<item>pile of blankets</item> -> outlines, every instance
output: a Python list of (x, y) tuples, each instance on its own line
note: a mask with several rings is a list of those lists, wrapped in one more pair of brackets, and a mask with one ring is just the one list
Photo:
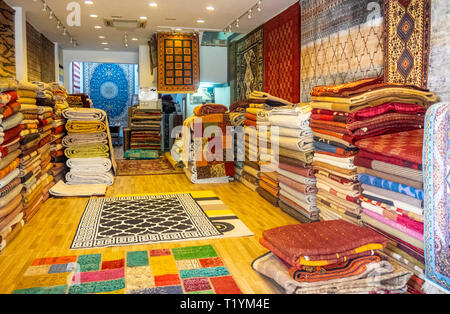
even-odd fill
[(257, 126), (257, 116), (259, 111), (265, 111), (265, 109), (259, 108), (255, 104), (251, 104), (246, 110), (244, 125), (245, 141), (245, 159), (240, 182), (253, 191), (257, 191), (259, 185), (261, 168), (260, 170), (259, 140), (259, 132)]
[(362, 185), (362, 192), (359, 197), (362, 208), (361, 218), (364, 224), (380, 233), (390, 240), (384, 251), (390, 257), (397, 260), (414, 273), (411, 283), (411, 290), (423, 294), (422, 286), (425, 274), (424, 241), (424, 193), (423, 188), (422, 161), (423, 141), (424, 133), (423, 129), (419, 129), (392, 134), (383, 135), (355, 142), (360, 149), (354, 163), (358, 166), (358, 178)]
[(23, 215), (22, 188), (23, 190), (22, 179), (19, 175), (20, 171), (19, 167), (20, 161), (20, 157), (22, 153), (20, 140), (21, 138), (20, 133), (22, 129), (21, 123), (23, 119), (23, 115), (20, 111), (20, 103), (18, 102), (17, 85), (17, 81), (5, 79), (0, 79), (0, 173), (0, 251), (4, 249), (9, 242), (18, 234), (24, 224)]
[(53, 91), (53, 86), (50, 84), (42, 82), (37, 81), (33, 81), (32, 84), (36, 85), (38, 88), (36, 100), (36, 105), (39, 106), (49, 106), (53, 108), (55, 104), (55, 101)]
[(91, 105), (91, 101), (88, 96), (89, 95), (82, 93), (78, 93), (80, 94), (69, 94), (67, 98), (67, 102), (70, 108), (88, 108), (92, 107)]
[(158, 110), (152, 110), (138, 109), (131, 111), (132, 115), (129, 120), (129, 126), (131, 130), (130, 148), (133, 150), (152, 150), (161, 151), (161, 142), (162, 138), (161, 129), (162, 113)]
[(299, 105), (282, 107), (273, 109), (269, 114), (269, 119), (271, 127), (272, 149), (272, 163), (277, 165), (277, 176), (280, 188), (279, 205), (282, 210), (303, 223), (307, 223), (319, 220), (319, 214), (316, 202), (316, 181), (311, 163), (313, 160), (313, 135), (309, 125), (311, 109), (308, 105), (300, 104)]
[(313, 109), (310, 126), (313, 131), (315, 152), (314, 159), (314, 165), (319, 191), (317, 195), (321, 218), (326, 220), (341, 219), (358, 224), (361, 218), (360, 194), (361, 190), (361, 184), (358, 180), (357, 167), (355, 163), (355, 158), (359, 148), (354, 144), (359, 140), (368, 139), (379, 135), (417, 129), (423, 127), (424, 113), (427, 106), (436, 100), (436, 96), (427, 91), (411, 86), (383, 83), (383, 78), (379, 77), (331, 86), (319, 86), (314, 88), (311, 94), (312, 98), (311, 105)]
[(233, 128), (232, 132), (232, 136), (234, 152), (235, 174), (234, 179), (240, 182), (243, 172), (245, 156), (245, 135), (244, 131), (245, 115), (245, 110), (243, 107), (239, 107), (235, 106), (235, 110), (239, 110), (237, 111), (229, 113), (231, 124)]
[(54, 110), (55, 108), (55, 115), (60, 116), (64, 110), (69, 108), (69, 105), (67, 101), (68, 95), (67, 91), (64, 86), (60, 85), (58, 82), (49, 83), (52, 90), (53, 96), (55, 103)]
[(259, 273), (273, 280), (289, 294), (348, 294), (375, 293), (379, 294), (388, 293), (405, 293), (407, 289), (407, 283), (413, 273), (395, 263), (391, 263), (380, 256), (378, 252), (386, 246), (387, 239), (369, 228), (357, 226), (342, 220), (332, 220), (305, 224), (284, 226), (264, 231), (260, 243), (271, 251), (256, 259), (252, 264), (252, 268)]
[(70, 185), (93, 184), (105, 184), (109, 186), (113, 184), (114, 178), (110, 156), (110, 143), (107, 131), (107, 115), (103, 110), (90, 108), (71, 108), (63, 111), (63, 116), (67, 121), (65, 127), (67, 131), (67, 135), (62, 139), (62, 144), (65, 149), (64, 154), (68, 159), (66, 164), (71, 170), (65, 175), (66, 183)]
[(183, 147), (181, 158), (185, 166), (184, 170), (187, 177), (191, 182), (196, 184), (207, 183), (226, 183), (234, 179), (235, 169), (234, 167), (233, 144), (230, 118), (227, 107), (217, 104), (207, 104), (199, 106), (194, 109), (195, 114), (184, 121), (182, 133)]
[(42, 157), (46, 158), (46, 154), (48, 154), (48, 147), (45, 142), (48, 138), (44, 138), (46, 134), (42, 133), (43, 129), (39, 129), (39, 112), (36, 103), (37, 93), (40, 87), (28, 82), (19, 82), (17, 91), (21, 105), (20, 111), (23, 115), (21, 137), (21, 159), (19, 167), (20, 172), (19, 175), (22, 181), (23, 187), (22, 193), (23, 199), (23, 205), (24, 219), (25, 223), (29, 221), (39, 209), (43, 202), (43, 183), (45, 183), (46, 178), (43, 174), (41, 165), (43, 164), (47, 167), (46, 161)]
[(66, 100), (67, 98), (64, 87), (60, 86), (55, 83), (50, 85), (52, 89), (52, 94), (54, 90), (53, 122), (51, 132), (52, 132), (50, 146), (51, 144), (51, 155), (53, 167), (50, 172), (53, 177), (53, 183), (56, 184), (63, 179), (67, 171), (66, 162), (67, 158), (64, 154), (64, 146), (62, 145), (62, 141), (66, 133), (65, 127), (66, 121), (62, 114), (64, 110), (68, 108), (68, 105)]

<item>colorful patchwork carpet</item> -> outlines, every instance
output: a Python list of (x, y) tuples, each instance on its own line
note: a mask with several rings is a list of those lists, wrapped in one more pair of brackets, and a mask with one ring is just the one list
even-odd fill
[(104, 294), (108, 293), (123, 294), (238, 294), (242, 293), (232, 276), (215, 250), (211, 245), (201, 246), (126, 252), (122, 258), (113, 260), (106, 259), (102, 254), (95, 254), (35, 259), (18, 281), (13, 294)]
[(298, 103), (300, 99), (300, 93), (299, 89), (300, 81), (300, 18), (300, 6), (298, 2), (280, 14), (264, 24), (264, 91), (272, 95), (294, 103)]
[(439, 103), (429, 108), (426, 115), (424, 134), (423, 161), (424, 169), (424, 228), (424, 243), (425, 263), (426, 267), (425, 272), (427, 278), (439, 285), (450, 291), (450, 271), (449, 248), (450, 244), (449, 233), (450, 181), (450, 169), (449, 165), (450, 161), (450, 137), (448, 136), (450, 129), (450, 103)]
[(177, 170), (173, 168), (169, 161), (165, 158), (153, 160), (117, 160), (117, 164), (118, 168), (117, 175), (120, 176), (131, 176), (154, 175), (180, 174), (184, 174), (183, 170)]
[(192, 194), (180, 194), (153, 195), (109, 198), (90, 199), (83, 214), (71, 247), (73, 249), (134, 245), (210, 238), (222, 235), (191, 195)]
[(385, 40), (385, 81), (387, 82), (414, 85), (427, 89), (430, 47), (431, 9), (431, 0), (384, 0), (385, 28), (386, 33)]
[(236, 51), (236, 100), (240, 100), (247, 99), (253, 91), (264, 91), (264, 31), (262, 26), (249, 34), (244, 38), (237, 42)]
[(383, 23), (382, 0), (300, 0), (301, 13), (301, 102), (310, 102), (310, 93), (314, 86), (332, 85), (355, 81), (363, 78), (383, 76), (384, 63), (383, 42)]
[(173, 93), (194, 93), (197, 91), (200, 79), (199, 56), (199, 37), (195, 34), (182, 34), (158, 33), (158, 92)]

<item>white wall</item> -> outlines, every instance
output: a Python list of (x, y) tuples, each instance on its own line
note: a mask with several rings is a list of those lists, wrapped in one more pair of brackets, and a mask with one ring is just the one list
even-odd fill
[(70, 90), (70, 64), (72, 61), (85, 62), (114, 63), (139, 64), (139, 52), (112, 52), (104, 51), (82, 50), (63, 50), (64, 84), (67, 90)]
[(228, 62), (227, 47), (220, 47), (200, 46), (200, 82), (209, 82), (213, 83), (220, 84), (227, 82), (227, 68)]

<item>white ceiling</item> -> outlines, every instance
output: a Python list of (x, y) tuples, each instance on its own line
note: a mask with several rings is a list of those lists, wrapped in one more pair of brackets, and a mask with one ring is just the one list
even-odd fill
[[(93, 0), (94, 5), (86, 5), (83, 0), (47, 0), (48, 5), (78, 43), (77, 49), (88, 50), (103, 50), (106, 46), (112, 51), (136, 51), (139, 45), (147, 43), (151, 33), (162, 29), (157, 26), (206, 30), (215, 30), (220, 31), (257, 4), (257, 0), (108, 0)], [(56, 28), (56, 21), (48, 19), (48, 11), (43, 13), (41, 0), (34, 1), (30, 0), (6, 0), (7, 4), (24, 8), (28, 21), (49, 39), (60, 44), (64, 48), (73, 48), (67, 37), (61, 35), (61, 31)], [(248, 19), (246, 14), (240, 21), (240, 28), (233, 27), (233, 32), (247, 33), (276, 15), (299, 0), (262, 0), (262, 12), (253, 11), (252, 19)], [(120, 16), (124, 18), (138, 19), (142, 16), (148, 17), (146, 29), (128, 33), (129, 47), (125, 48), (123, 44), (124, 32), (105, 27), (103, 23), (103, 17)], [(65, 8), (69, 2), (78, 2), (81, 6), (81, 27), (68, 27), (66, 19), (69, 12)], [(156, 2), (159, 6), (153, 7), (149, 6), (149, 2)], [(206, 10), (206, 6), (212, 6), (216, 9), (212, 11)], [(198, 19), (206, 20), (204, 24), (197, 23)], [(94, 25), (101, 25), (103, 29), (95, 29)], [(99, 18), (91, 18), (90, 14), (96, 14)], [(98, 39), (101, 34), (106, 39)], [(132, 41), (131, 38), (138, 38), (138, 41)], [(101, 42), (108, 42), (108, 45), (102, 45)], [(176, 20), (165, 20), (175, 18)]]

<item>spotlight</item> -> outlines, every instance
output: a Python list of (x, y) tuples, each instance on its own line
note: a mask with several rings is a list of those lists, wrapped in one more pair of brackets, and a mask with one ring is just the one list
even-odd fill
[(47, 2), (44, 2), (43, 5), (42, 10), (43, 12), (47, 11)]
[(252, 10), (251, 8), (248, 12), (248, 19), (251, 19), (252, 17)]
[(258, 12), (261, 12), (262, 10), (262, 2), (263, 1), (259, 0), (257, 6), (258, 4), (257, 8)]
[(237, 28), (241, 27), (239, 25), (239, 17), (236, 21), (235, 27), (236, 26)]

